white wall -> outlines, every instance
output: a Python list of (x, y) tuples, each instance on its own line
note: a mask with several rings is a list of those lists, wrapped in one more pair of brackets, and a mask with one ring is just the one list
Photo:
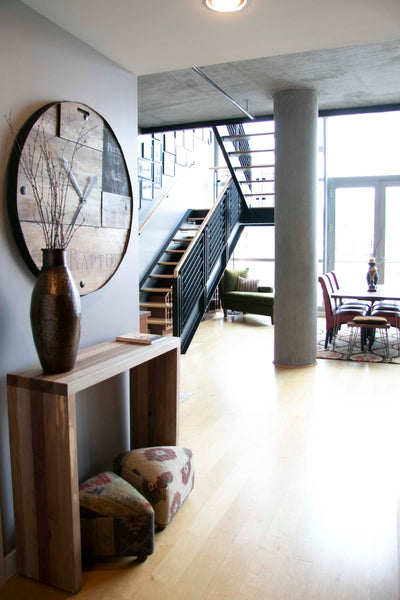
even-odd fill
[[(17, 130), (35, 110), (50, 102), (61, 100), (79, 101), (93, 108), (108, 121), (120, 142), (128, 165), (136, 198), (137, 98), (137, 78), (48, 21), (17, 0), (0, 0), (0, 191), (1, 218), (0, 224), (0, 496), (5, 552), (9, 553), (14, 548), (14, 530), (9, 450), (6, 386), (6, 373), (37, 363), (29, 322), (29, 307), (34, 278), (21, 258), (10, 228), (6, 205), (5, 186), (5, 174), (12, 141), (4, 116), (10, 114)], [(110, 466), (113, 456), (127, 446), (127, 377), (122, 375), (77, 397), (78, 447), (80, 480)], [(134, 226), (127, 252), (117, 273), (103, 289), (82, 298), (82, 331), (80, 347), (85, 347), (138, 327), (137, 209), (135, 200)], [(110, 36), (117, 34), (110, 24)]]

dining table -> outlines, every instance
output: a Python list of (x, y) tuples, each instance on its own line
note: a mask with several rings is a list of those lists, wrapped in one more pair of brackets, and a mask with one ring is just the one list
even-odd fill
[(334, 292), (330, 293), (332, 298), (341, 300), (346, 299), (353, 299), (369, 301), (373, 302), (385, 300), (396, 302), (394, 301), (400, 301), (400, 287), (396, 288), (392, 286), (378, 283), (376, 291), (368, 291), (367, 285), (363, 290), (361, 286), (347, 287), (340, 288)]
[[(332, 298), (339, 301), (344, 300), (352, 300), (371, 301), (371, 306), (376, 302), (384, 301), (388, 302), (393, 301), (393, 307), (395, 307), (395, 303), (400, 301), (400, 287), (396, 289), (395, 287), (389, 285), (379, 284), (376, 287), (376, 291), (371, 291), (366, 287), (363, 289), (359, 286), (346, 287), (340, 288), (330, 294)], [(375, 330), (370, 330), (366, 329), (365, 334), (366, 340), (369, 340), (369, 349), (371, 349), (375, 336)], [(334, 336), (333, 349), (335, 348), (335, 338)]]

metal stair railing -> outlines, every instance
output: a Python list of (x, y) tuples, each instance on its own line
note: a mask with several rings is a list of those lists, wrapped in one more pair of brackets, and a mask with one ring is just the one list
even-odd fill
[(181, 352), (185, 353), (214, 293), (239, 237), (243, 229), (242, 220), (246, 205), (234, 181), (230, 180), (222, 191), (217, 201), (208, 214), (174, 271), (173, 288), (173, 335), (181, 338)]

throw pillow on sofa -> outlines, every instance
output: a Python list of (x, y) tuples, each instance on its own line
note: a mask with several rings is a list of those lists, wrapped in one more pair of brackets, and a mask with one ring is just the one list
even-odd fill
[(248, 292), (257, 292), (258, 288), (259, 280), (249, 279), (238, 276), (237, 291)]

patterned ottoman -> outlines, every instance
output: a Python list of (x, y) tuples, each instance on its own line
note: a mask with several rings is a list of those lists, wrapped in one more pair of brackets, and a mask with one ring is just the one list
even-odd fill
[(154, 510), (146, 499), (126, 481), (111, 471), (96, 475), (83, 483), (79, 487), (80, 505), (82, 552), (83, 558), (119, 556), (137, 556), (138, 560), (143, 561), (154, 551)]
[(155, 523), (159, 528), (163, 528), (169, 523), (191, 491), (194, 484), (194, 469), (192, 453), (190, 449), (174, 446), (163, 446), (138, 449), (125, 452), (117, 456), (113, 462), (113, 468), (115, 472), (125, 479), (143, 494), (153, 507), (155, 512)]

